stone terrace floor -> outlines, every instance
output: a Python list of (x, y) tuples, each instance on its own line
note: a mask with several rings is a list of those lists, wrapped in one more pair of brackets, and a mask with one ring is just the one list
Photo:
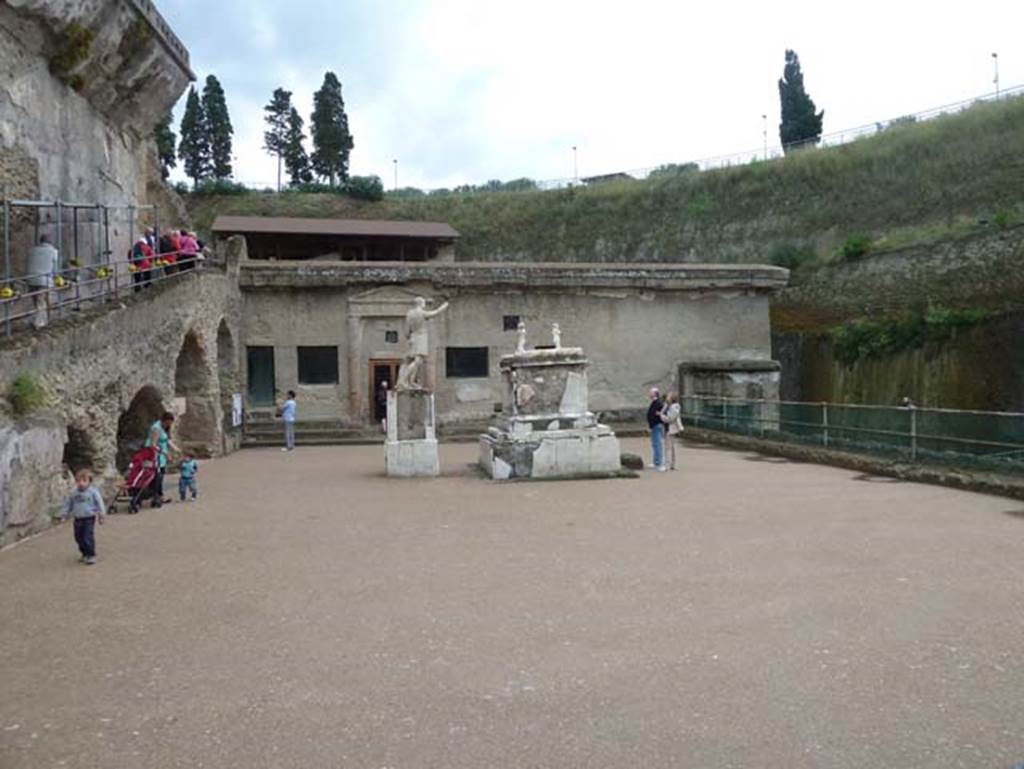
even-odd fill
[(112, 518), (98, 532), (100, 564), (80, 567), (67, 524), (0, 554), (0, 767), (59, 767), (287, 767), (467, 767), (1010, 767), (1024, 758), (1024, 503), (704, 447), (682, 450), (682, 471), (627, 480), (494, 484), (467, 473), (474, 445), (443, 445), (444, 478), (387, 481), (379, 447), (301, 448), (292, 455), (259, 449), (200, 464), (200, 502)]

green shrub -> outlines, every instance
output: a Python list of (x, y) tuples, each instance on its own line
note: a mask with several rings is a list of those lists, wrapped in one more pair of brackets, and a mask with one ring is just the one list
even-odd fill
[(241, 183), (234, 182), (228, 179), (210, 179), (199, 183), (192, 192), (196, 195), (244, 195), (249, 194), (250, 190)]
[(76, 22), (70, 22), (57, 36), (55, 50), (49, 59), (49, 71), (68, 85), (76, 90), (80, 90), (85, 84), (84, 78), (79, 74), (72, 74), (73, 70), (77, 67), (87, 58), (92, 43), (95, 38), (95, 31)]
[(869, 236), (862, 234), (852, 234), (846, 238), (841, 247), (841, 255), (846, 260), (853, 260), (858, 259), (866, 255), (871, 250), (872, 240)]
[(351, 197), (359, 200), (376, 201), (381, 201), (384, 197), (384, 191), (381, 179), (375, 175), (370, 176), (353, 176), (349, 178), (344, 191)]
[(305, 182), (300, 184), (290, 186), (288, 190), (305, 193), (326, 193), (338, 195), (345, 195), (345, 188), (340, 186), (332, 186), (328, 184), (319, 182)]
[(1000, 210), (995, 213), (992, 220), (997, 227), (1001, 229), (1005, 229), (1009, 226), (1010, 216), (1008, 212), (1004, 210)]
[(189, 185), (183, 181), (179, 181), (173, 184), (173, 189), (180, 195), (188, 195), (190, 191)]
[(15, 415), (22, 416), (42, 407), (48, 402), (48, 395), (44, 387), (31, 373), (21, 373), (16, 376), (9, 386), (7, 396), (9, 402)]
[(773, 247), (769, 254), (769, 262), (774, 265), (794, 270), (811, 263), (817, 258), (813, 247), (805, 244), (783, 243)]
[(919, 348), (926, 343), (940, 343), (950, 338), (959, 330), (969, 328), (993, 317), (990, 311), (978, 309), (949, 309), (934, 306), (923, 312), (909, 313), (893, 317), (857, 320), (831, 330), (834, 359), (848, 366), (862, 359), (872, 359), (886, 357), (906, 350)]

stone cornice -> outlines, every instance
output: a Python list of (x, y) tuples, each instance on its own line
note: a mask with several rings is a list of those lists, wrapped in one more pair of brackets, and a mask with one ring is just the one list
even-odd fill
[(789, 270), (769, 265), (741, 264), (514, 263), (344, 262), (301, 261), (291, 262), (246, 260), (241, 263), (240, 286), (248, 290), (316, 289), (425, 282), (454, 287), (566, 289), (581, 288), (691, 291), (708, 290), (738, 290), (771, 291), (785, 287), (789, 277)]

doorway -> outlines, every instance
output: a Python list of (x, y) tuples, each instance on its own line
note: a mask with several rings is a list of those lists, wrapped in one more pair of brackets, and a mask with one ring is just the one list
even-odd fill
[(274, 348), (267, 346), (254, 347), (250, 345), (247, 349), (247, 393), (250, 405), (261, 406), (273, 405), (275, 401), (275, 385)]
[(398, 375), (398, 371), (401, 363), (401, 359), (370, 359), (369, 363), (370, 381), (369, 401), (370, 405), (370, 415), (373, 422), (379, 424), (386, 416), (386, 397), (381, 388), (382, 383), (386, 382), (388, 389), (393, 389)]

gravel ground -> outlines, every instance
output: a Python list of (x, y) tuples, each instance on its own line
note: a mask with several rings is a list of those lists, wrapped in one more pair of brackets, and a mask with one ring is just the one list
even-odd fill
[[(364, 768), (481, 767), (1009, 767), (1024, 760), (1024, 503), (707, 447), (681, 449), (681, 471), (604, 481), (493, 484), (468, 472), (474, 445), (443, 445), (443, 478), (388, 481), (379, 447), (334, 447), (247, 451), (200, 465), (200, 501), (111, 519), (98, 530), (99, 564), (80, 566), (67, 524), (0, 554), (0, 768), (57, 767)], [(626, 440), (623, 448), (642, 452), (642, 440)]]

